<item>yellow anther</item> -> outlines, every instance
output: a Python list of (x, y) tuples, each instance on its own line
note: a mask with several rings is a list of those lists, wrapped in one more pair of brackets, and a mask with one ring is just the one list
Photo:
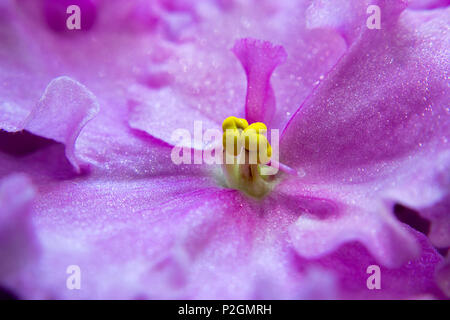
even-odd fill
[(252, 123), (250, 126), (245, 119), (234, 117), (229, 117), (224, 120), (222, 125), (223, 133), (224, 161), (232, 160), (229, 162), (224, 162), (223, 167), (226, 183), (231, 188), (240, 190), (253, 197), (261, 198), (269, 192), (273, 186), (273, 180), (272, 182), (262, 174), (261, 167), (268, 164), (272, 155), (272, 149), (267, 137), (267, 128), (265, 124), (261, 122)]
[(241, 151), (242, 147), (242, 137), (241, 132), (237, 129), (226, 129), (223, 134), (223, 147), (226, 152), (231, 155), (237, 156)]
[(222, 127), (224, 132), (228, 129), (239, 129), (243, 130), (248, 127), (248, 123), (247, 120), (232, 116), (227, 118), (223, 121)]
[[(231, 116), (225, 119), (222, 124), (223, 132), (223, 146), (228, 154), (236, 156), (241, 152), (242, 144), (244, 143), (245, 149), (253, 155), (257, 154), (257, 162), (264, 164), (269, 163), (272, 152), (271, 147), (265, 135), (267, 132), (267, 128), (265, 124), (261, 122), (256, 122), (249, 125), (247, 120)], [(261, 158), (260, 155), (260, 147), (261, 149)]]
[[(265, 124), (261, 122), (256, 122), (248, 126), (244, 131), (245, 149), (252, 152), (257, 152), (257, 159), (258, 163), (262, 163), (265, 164), (269, 162), (272, 152), (271, 147), (265, 135), (267, 132), (267, 128)], [(264, 154), (264, 157), (259, 156)], [(260, 148), (262, 148), (261, 153), (260, 152)]]
[(233, 116), (226, 118), (223, 122), (222, 126), (223, 130), (223, 144), (224, 150), (226, 150), (228, 154), (236, 156), (241, 152), (242, 144), (242, 131), (248, 126), (248, 122), (244, 119), (239, 118)]
[[(250, 151), (250, 157), (256, 153), (257, 158), (257, 162), (261, 164), (265, 164), (269, 162), (272, 154), (271, 146), (267, 139), (265, 135), (263, 135), (261, 131), (253, 129), (248, 130), (244, 130), (244, 139), (245, 143), (244, 145), (246, 150)], [(252, 158), (249, 159), (252, 160)]]
[(244, 129), (244, 133), (247, 129), (247, 131), (251, 130), (255, 130), (257, 134), (263, 133), (267, 132), (267, 128), (265, 124), (261, 122), (255, 122), (248, 126)]

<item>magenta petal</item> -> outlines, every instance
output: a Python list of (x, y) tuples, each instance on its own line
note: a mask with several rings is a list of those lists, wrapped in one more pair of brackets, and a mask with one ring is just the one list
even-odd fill
[(346, 41), (349, 46), (363, 33), (367, 30), (366, 21), (369, 16), (366, 12), (370, 5), (375, 5), (379, 6), (382, 18), (383, 26), (383, 30), (389, 24), (396, 20), (396, 18), (406, 6), (405, 2), (401, 0), (337, 0), (333, 1), (321, 0), (314, 0), (308, 8), (306, 14), (308, 28), (331, 28), (339, 32)]
[[(176, 241), (184, 237), (182, 231), (194, 226), (198, 222), (193, 217), (194, 212), (200, 212), (195, 197), (191, 196), (191, 187), (199, 190), (210, 187), (210, 179), (189, 177), (183, 179), (178, 176), (164, 178), (152, 179), (104, 181), (99, 177), (74, 181), (60, 181), (46, 177), (38, 184), (39, 194), (32, 207), (36, 225), (35, 229), (44, 255), (17, 275), (6, 282), (22, 298), (122, 298), (133, 299), (142, 293), (149, 297), (176, 297), (182, 284), (177, 279), (190, 270), (176, 255)], [(81, 268), (83, 280), (83, 290), (66, 290), (66, 268), (71, 265), (77, 265)], [(211, 211), (206, 205), (201, 211), (206, 215)], [(206, 191), (208, 197), (214, 198), (215, 193)], [(160, 288), (156, 285), (158, 280), (162, 283)], [(119, 269), (121, 276), (116, 276)]]
[[(136, 88), (136, 99), (140, 94), (143, 102), (139, 102), (131, 103), (129, 115), (129, 124), (131, 128), (141, 130), (148, 133), (154, 137), (163, 141), (171, 145), (185, 146), (197, 149), (202, 149), (205, 147), (201, 139), (202, 136), (194, 136), (194, 122), (198, 121), (202, 127), (200, 132), (203, 134), (205, 130), (212, 129), (220, 130), (220, 121), (211, 120), (208, 116), (197, 110), (173, 90), (169, 88), (165, 88), (158, 91), (144, 91), (139, 94)], [(191, 133), (191, 139), (188, 144), (177, 143), (178, 138), (171, 135), (178, 129), (183, 129)]]
[[(185, 94), (183, 86), (177, 86), (173, 88), (162, 88), (157, 91), (137, 86), (132, 88), (136, 101), (131, 103), (130, 110), (129, 123), (132, 128), (142, 130), (161, 140), (173, 144), (177, 143), (172, 137), (172, 133), (179, 128), (193, 132), (194, 121), (202, 121), (203, 130), (210, 129), (219, 129), (221, 121), (225, 118), (218, 118), (216, 114), (210, 115), (199, 110), (190, 96)], [(280, 46), (274, 46), (268, 42), (251, 39), (244, 39), (236, 42), (233, 51), (241, 62), (247, 75), (247, 94), (245, 106), (246, 119), (251, 122), (262, 121), (269, 124), (275, 113), (275, 98), (273, 90), (270, 84), (270, 77), (276, 66), (286, 60), (286, 51)], [(194, 141), (194, 147), (200, 149), (204, 147), (200, 142)]]
[[(317, 261), (291, 259), (298, 242), (292, 242), (287, 231), (297, 218), (308, 217), (305, 211), (324, 219), (331, 218), (338, 207), (328, 194), (325, 199), (315, 198), (304, 190), (303, 197), (279, 187), (263, 201), (251, 200), (234, 190), (219, 189), (211, 177), (190, 174), (185, 177), (170, 170), (166, 173), (158, 171), (158, 176), (121, 176), (111, 177), (94, 170), (92, 174), (69, 179), (64, 174), (69, 166), (66, 159), (55, 154), (63, 152), (63, 145), (55, 144), (23, 158), (2, 159), (0, 169), (9, 171), (28, 170), (39, 191), (32, 206), (39, 242), (45, 255), (5, 283), (23, 298), (250, 298), (331, 298), (343, 296), (353, 298), (368, 294), (363, 282), (354, 284), (352, 276), (367, 277), (361, 266), (354, 261), (373, 261), (372, 255), (352, 249), (342, 251), (336, 256), (324, 254), (318, 261), (326, 270), (317, 269)], [(413, 288), (410, 279), (413, 272), (421, 279), (429, 275), (431, 266), (415, 268), (406, 272), (391, 276), (390, 290), (381, 290), (380, 297), (407, 297), (410, 292), (429, 293), (429, 286), (423, 285)], [(68, 290), (65, 286), (67, 266), (80, 265), (83, 279), (83, 290)], [(396, 283), (405, 284), (406, 288), (396, 293)], [(333, 270), (337, 263), (342, 269), (342, 275)], [(303, 240), (312, 241), (311, 233)], [(341, 281), (351, 288), (342, 287)]]
[[(23, 0), (18, 3), (9, 1), (1, 7), (5, 17), (0, 24), (2, 35), (9, 35), (0, 39), (4, 45), (0, 47), (0, 66), (5, 72), (0, 75), (0, 125), (11, 130), (20, 126), (20, 121), (39, 97), (48, 82), (57, 76), (66, 75), (81, 82), (94, 93), (103, 109), (125, 109), (130, 101), (140, 105), (135, 117), (146, 116), (138, 122), (133, 120), (132, 127), (146, 132), (168, 143), (173, 143), (168, 138), (180, 122), (186, 130), (185, 121), (171, 117), (164, 121), (167, 125), (163, 126), (159, 120), (159, 114), (153, 110), (159, 102), (166, 113), (179, 114), (172, 105), (181, 106), (184, 117), (179, 117), (187, 120), (187, 111), (195, 115), (188, 119), (201, 120), (214, 127), (220, 127), (220, 123), (230, 115), (244, 117), (245, 75), (229, 48), (236, 38), (248, 37), (259, 38), (282, 44), (291, 59), (277, 70), (272, 77), (274, 90), (279, 101), (278, 109), (272, 127), (281, 129), (300, 103), (342, 54), (342, 40), (333, 32), (319, 30), (307, 31), (303, 17), (306, 5), (302, 2), (261, 3), (256, 9), (252, 3), (236, 1), (225, 5), (220, 2), (206, 4), (202, 2), (169, 5), (164, 1), (132, 1), (96, 2), (89, 0), (76, 0), (88, 17), (88, 29), (77, 32), (54, 32), (61, 29), (61, 11), (57, 17), (41, 5), (43, 1)], [(158, 89), (168, 89), (161, 96), (156, 93)], [(150, 127), (145, 122), (157, 124)], [(241, 19), (244, 11), (247, 19)], [(215, 24), (215, 28), (206, 27)]]
[(291, 237), (292, 238), (296, 249), (299, 254), (308, 258), (315, 258), (320, 257), (337, 249), (343, 244), (349, 242), (358, 241), (364, 244), (379, 263), (388, 267), (398, 267), (409, 260), (419, 256), (420, 252), (418, 247), (414, 239), (400, 223), (385, 213), (380, 213), (385, 209), (381, 208), (373, 211), (365, 211), (361, 209), (350, 207), (341, 211), (339, 217), (323, 220), (311, 215), (304, 215), (300, 217), (294, 225), (290, 227)]
[[(449, 203), (450, 196), (449, 192), (450, 188), (450, 152), (442, 152), (436, 156), (433, 152), (416, 158), (414, 164), (397, 170), (396, 185), (386, 185), (383, 192), (385, 196), (393, 202), (395, 201), (408, 208), (416, 211), (422, 217), (426, 219), (431, 225), (428, 235), (433, 244), (440, 248), (445, 248), (450, 246), (450, 238), (449, 234), (450, 226), (450, 218), (449, 214), (450, 202)], [(407, 179), (408, 176), (413, 176), (415, 179)]]
[(439, 202), (435, 204), (430, 208), (420, 211), (425, 217), (429, 218), (432, 222), (431, 228), (429, 236), (432, 243), (438, 247), (442, 248), (446, 248), (450, 247), (450, 237), (449, 233), (450, 227), (450, 221), (448, 208), (450, 207), (450, 195), (447, 194), (444, 199)]
[(24, 174), (14, 174), (0, 180), (0, 274), (0, 278), (4, 279), (13, 273), (18, 271), (34, 257), (37, 251), (34, 232), (31, 223), (30, 208), (31, 202), (35, 196), (35, 190), (30, 181)]
[(431, 9), (435, 8), (448, 6), (450, 4), (449, 0), (409, 0), (408, 3), (408, 8), (417, 9)]
[(447, 251), (447, 256), (445, 260), (436, 268), (436, 280), (438, 285), (448, 298), (450, 298), (450, 256), (448, 252)]
[[(448, 138), (450, 134), (448, 123), (448, 90), (445, 76), (450, 68), (449, 60), (442, 52), (447, 43), (441, 36), (446, 28), (449, 8), (430, 11), (405, 11), (399, 17), (395, 1), (394, 6), (384, 14), (385, 25), (379, 30), (365, 29), (365, 20), (357, 20), (362, 30), (349, 49), (348, 53), (313, 94), (296, 113), (282, 135), (280, 146), (280, 160), (304, 173), (303, 182), (314, 184), (339, 184), (353, 188), (355, 193), (368, 192), (366, 197), (390, 199), (419, 210), (424, 209), (423, 214), (447, 226), (450, 216), (446, 213), (437, 218), (427, 213), (425, 209), (441, 202), (448, 193), (448, 174), (443, 174), (449, 165), (448, 148)], [(383, 2), (388, 7), (390, 2)]]
[(299, 185), (295, 178), (282, 183), (276, 188), (280, 193), (296, 199), (294, 202), (283, 200), (290, 210), (295, 211), (300, 211), (301, 215), (296, 222), (289, 227), (289, 233), (296, 251), (302, 256), (309, 258), (319, 258), (336, 250), (342, 245), (349, 242), (359, 242), (364, 245), (380, 264), (391, 267), (397, 267), (409, 260), (418, 256), (420, 252), (417, 242), (404, 225), (395, 219), (390, 211), (391, 202), (382, 203), (377, 199), (369, 199), (373, 197), (362, 187), (355, 189), (332, 185), (307, 187)]
[(75, 153), (75, 143), (81, 131), (84, 127), (99, 111), (99, 106), (95, 97), (87, 88), (78, 82), (68, 77), (59, 77), (50, 82), (41, 98), (33, 108), (29, 111), (25, 110), (26, 106), (11, 105), (14, 107), (8, 108), (8, 104), (4, 104), (2, 108), (3, 118), (1, 122), (2, 128), (7, 131), (14, 132), (19, 131), (24, 129), (34, 134), (63, 143), (66, 147), (65, 155), (78, 173), (79, 172), (81, 161), (77, 157)]
[[(364, 177), (369, 180), (374, 170), (382, 170), (385, 164), (393, 160), (399, 161), (410, 155), (414, 155), (426, 150), (437, 152), (445, 147), (445, 139), (449, 132), (445, 125), (445, 118), (448, 111), (445, 104), (446, 94), (444, 79), (442, 75), (448, 68), (448, 60), (438, 53), (443, 44), (438, 37), (445, 23), (446, 12), (443, 10), (434, 14), (433, 18), (426, 22), (416, 21), (413, 13), (404, 13), (397, 26), (391, 29), (371, 30), (366, 31), (329, 75), (327, 79), (302, 106), (291, 120), (284, 132), (281, 143), (281, 156), (288, 164), (305, 170), (307, 180), (335, 179)], [(429, 45), (429, 37), (436, 39), (433, 47)], [(416, 32), (407, 27), (419, 24)], [(405, 45), (412, 42), (417, 43), (414, 47)]]
[[(331, 9), (329, 18), (317, 19), (324, 12), (313, 4), (308, 11), (316, 17), (308, 22), (310, 27), (332, 27), (336, 30), (305, 30), (304, 11), (311, 1), (259, 3), (220, 2), (96, 1), (99, 11), (90, 11), (89, 29), (75, 34), (58, 32), (63, 18), (38, 9), (40, 0), (21, 1), (14, 26), (22, 32), (12, 33), (10, 23), (0, 20), (0, 70), (0, 126), (12, 132), (25, 128), (60, 142), (41, 145), (22, 154), (12, 152), (0, 153), (0, 177), (19, 170), (31, 178), (37, 191), (31, 206), (34, 230), (43, 254), (16, 274), (1, 281), (23, 298), (362, 298), (411, 298), (425, 294), (440, 297), (433, 278), (435, 266), (443, 260), (425, 237), (396, 221), (389, 212), (395, 200), (419, 210), (421, 214), (434, 221), (431, 238), (446, 244), (448, 160), (441, 151), (446, 147), (448, 130), (443, 109), (446, 85), (436, 75), (449, 67), (441, 55), (446, 24), (440, 21), (440, 11), (403, 14), (397, 19), (403, 4), (398, 1), (372, 1), (382, 7), (383, 31), (365, 29), (365, 1), (338, 2), (339, 17)], [(246, 76), (228, 48), (234, 39), (244, 37), (259, 38), (282, 44), (289, 54), (289, 61), (272, 72), (285, 58), (284, 50), (264, 42), (238, 43), (238, 56), (248, 76), (247, 110), (256, 120), (269, 121), (275, 111), (274, 90), (280, 105), (271, 126), (278, 129), (306, 96), (310, 96), (287, 128), (281, 157), (301, 173), (292, 184), (281, 182), (265, 199), (252, 200), (235, 190), (223, 189), (205, 166), (177, 166), (170, 161), (170, 134), (177, 128), (192, 130), (193, 120), (203, 120), (205, 128), (218, 127), (226, 115), (242, 116)], [(30, 185), (8, 177), (0, 185), (0, 213), (13, 212), (11, 204)], [(368, 291), (365, 285), (367, 264), (382, 264), (383, 291)], [(83, 290), (68, 290), (66, 268), (71, 265), (81, 266)], [(66, 77), (53, 80), (27, 123), (23, 122), (49, 80), (62, 74), (71, 76), (95, 92), (96, 98), (81, 84)], [(17, 262), (19, 254), (8, 254), (15, 244), (9, 236), (4, 250), (0, 252), (0, 269), (5, 257)], [(77, 168), (86, 161), (92, 168), (89, 174), (75, 175), (67, 158)], [(327, 75), (345, 47), (339, 33), (348, 41), (348, 55)], [(13, 219), (0, 220), (0, 235)], [(435, 275), (441, 285), (448, 273), (442, 270)], [(418, 104), (423, 94), (432, 109)], [(93, 118), (97, 111), (97, 99), (103, 110)], [(0, 7), (12, 7), (9, 1)]]
[(276, 105), (274, 92), (270, 82), (270, 77), (277, 66), (285, 61), (287, 57), (286, 51), (280, 46), (275, 46), (268, 42), (248, 38), (242, 39), (236, 42), (232, 50), (240, 61), (245, 71), (247, 78), (247, 91), (245, 107), (245, 116), (249, 123), (258, 122), (270, 123), (276, 111)]
[[(426, 237), (419, 233), (410, 230), (420, 245), (421, 252), (421, 256), (411, 260), (402, 266), (397, 268), (389, 268), (379, 264), (360, 243), (348, 243), (332, 253), (319, 259), (314, 260), (315, 264), (326, 270), (332, 270), (339, 283), (339, 297), (342, 299), (441, 299), (445, 297), (435, 281), (435, 270), (442, 262), (442, 257), (430, 244)], [(367, 273), (367, 268), (372, 265), (376, 265), (380, 267), (381, 277), (381, 290), (369, 290), (367, 287), (367, 281), (370, 274)]]
[(62, 77), (53, 80), (47, 87), (42, 97), (29, 116), (25, 125), (25, 129), (35, 134), (48, 138), (53, 139), (66, 145), (66, 156), (78, 172), (80, 169), (80, 163), (75, 154), (75, 142), (82, 129), (99, 111), (99, 107), (95, 97), (88, 89), (81, 84), (67, 77)]
[[(299, 105), (340, 57), (345, 46), (340, 36), (326, 30), (307, 30), (304, 21), (305, 3), (286, 2), (262, 3), (255, 9), (254, 4), (245, 2), (233, 2), (226, 8), (211, 6), (204, 7), (199, 14), (198, 20), (185, 30), (190, 39), (181, 45), (167, 47), (160, 50), (166, 57), (153, 71), (142, 79), (140, 88), (132, 87), (128, 92), (138, 104), (131, 112), (131, 127), (142, 130), (166, 142), (173, 144), (168, 138), (175, 128), (184, 128), (192, 132), (192, 120), (204, 121), (205, 126), (220, 127), (221, 122), (228, 116), (245, 117), (246, 86), (250, 85), (245, 79), (246, 75), (237, 59), (229, 49), (234, 40), (246, 37), (257, 38), (280, 44), (285, 48), (289, 56), (285, 63), (281, 65), (284, 54), (279, 46), (264, 45), (265, 41), (255, 41), (252, 46), (249, 39), (248, 51), (242, 43), (241, 50), (249, 59), (244, 66), (252, 69), (251, 86), (256, 85), (259, 89), (249, 88), (249, 98), (261, 105), (258, 112), (267, 112), (267, 118), (271, 118), (271, 113), (275, 110), (274, 97), (268, 80), (271, 74), (273, 90), (278, 101), (277, 110), (272, 121), (272, 127), (281, 129)], [(159, 113), (177, 115), (160, 122)], [(246, 12), (246, 18), (242, 20), (242, 12)], [(274, 64), (280, 65), (273, 72)], [(272, 51), (273, 57), (266, 56)], [(255, 80), (255, 75), (263, 77)], [(216, 28), (207, 28), (213, 24)]]

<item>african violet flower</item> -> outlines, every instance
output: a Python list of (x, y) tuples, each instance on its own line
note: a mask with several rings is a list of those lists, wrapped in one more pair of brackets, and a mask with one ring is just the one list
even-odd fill
[[(450, 294), (448, 262), (435, 248), (447, 249), (450, 243), (449, 220), (450, 152), (448, 146), (449, 124), (448, 94), (449, 46), (447, 1), (411, 1), (411, 9), (402, 1), (257, 1), (253, 2), (223, 1), (7, 1), (0, 1), (0, 122), (1, 132), (0, 175), (0, 282), (3, 288), (22, 298), (294, 298), (444, 298)], [(250, 197), (244, 190), (227, 186), (220, 166), (175, 164), (171, 161), (172, 133), (177, 128), (192, 130), (194, 121), (202, 121), (203, 128), (219, 128), (228, 115), (266, 124), (271, 129), (281, 129), (280, 161), (298, 174), (278, 173), (268, 193)], [(77, 2), (84, 18), (81, 30), (65, 29), (66, 7)], [(381, 266), (381, 290), (369, 290), (366, 285), (368, 265)], [(372, 3), (381, 7), (381, 29), (368, 29), (366, 9)], [(67, 290), (67, 267), (75, 265), (81, 270), (81, 290)]]

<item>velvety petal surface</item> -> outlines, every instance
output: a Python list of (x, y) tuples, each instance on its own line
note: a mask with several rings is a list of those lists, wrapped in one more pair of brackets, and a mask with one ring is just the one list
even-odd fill
[[(252, 37), (270, 41), (285, 48), (290, 59), (272, 76), (272, 86), (279, 102), (272, 127), (281, 129), (294, 111), (344, 51), (345, 45), (336, 33), (324, 30), (306, 30), (304, 23), (304, 13), (308, 3), (284, 1), (276, 4), (269, 2), (248, 3), (232, 2), (227, 4), (198, 1), (186, 4), (168, 5), (163, 1), (144, 2), (117, 1), (113, 4), (100, 1), (76, 1), (86, 17), (82, 30), (71, 32), (65, 28), (65, 1), (56, 2), (27, 0), (18, 2), (7, 2), (1, 6), (4, 18), (0, 27), (4, 44), (2, 54), (2, 69), (7, 71), (2, 82), (1, 121), (3, 128), (20, 128), (21, 121), (37, 102), (51, 80), (61, 76), (68, 76), (86, 86), (97, 98), (101, 109), (131, 109), (130, 125), (172, 145), (171, 134), (175, 128), (184, 127), (193, 134), (192, 121), (204, 121), (204, 127), (219, 128), (222, 120), (231, 115), (244, 117), (246, 86), (245, 73), (230, 49), (237, 38)], [(209, 28), (213, 21), (216, 28)], [(184, 114), (176, 117), (166, 115)], [(241, 20), (243, 12), (246, 18)]]
[(440, 263), (440, 264), (436, 269), (436, 281), (438, 284), (441, 290), (443, 291), (447, 298), (449, 298), (450, 296), (450, 261), (448, 252), (447, 250), (447, 255), (444, 261)]
[[(307, 31), (304, 24), (305, 2), (294, 3), (287, 1), (273, 3), (262, 1), (246, 3), (235, 1), (226, 6), (214, 5), (197, 6), (197, 21), (186, 31), (186, 42), (173, 48), (173, 55), (164, 63), (163, 70), (155, 78), (163, 75), (165, 90), (158, 92), (148, 91), (148, 86), (154, 83), (155, 79), (149, 79), (146, 87), (133, 88), (138, 104), (132, 111), (130, 125), (172, 144), (170, 137), (175, 128), (184, 128), (193, 133), (192, 123), (197, 120), (205, 123), (204, 128), (219, 128), (222, 121), (229, 116), (248, 117), (251, 121), (272, 119), (272, 127), (281, 129), (293, 112), (340, 56), (346, 46), (336, 33), (325, 30)], [(237, 39), (253, 38), (271, 41), (275, 49), (258, 49), (246, 50), (245, 41), (235, 47), (239, 60), (229, 51)], [(285, 59), (281, 49), (276, 49), (280, 45), (284, 47), (289, 58), (272, 75), (273, 93), (270, 88), (269, 77), (275, 66)], [(184, 117), (169, 117), (164, 121), (158, 121), (156, 109), (162, 114), (177, 114), (181, 111)], [(267, 59), (269, 52), (273, 52), (273, 59)], [(274, 100), (278, 101), (276, 111)], [(250, 81), (246, 82), (246, 72)]]
[(28, 117), (24, 128), (29, 131), (43, 137), (53, 139), (66, 145), (66, 156), (78, 172), (80, 170), (79, 160), (75, 156), (75, 142), (84, 126), (98, 113), (99, 107), (96, 98), (89, 90), (79, 83), (67, 77), (62, 77), (54, 80), (49, 84), (43, 96)]
[[(374, 258), (361, 246), (353, 245), (317, 259), (306, 259), (299, 257), (288, 235), (289, 227), (304, 214), (324, 214), (327, 207), (319, 200), (276, 191), (261, 202), (249, 199), (237, 191), (219, 188), (210, 177), (173, 175), (138, 179), (125, 176), (112, 178), (96, 170), (87, 176), (74, 176), (61, 144), (53, 144), (19, 159), (2, 155), (2, 167), (12, 172), (29, 168), (26, 172), (34, 183), (38, 194), (31, 207), (36, 236), (42, 254), (20, 272), (3, 280), (3, 285), (23, 298), (137, 298), (302, 298), (306, 299), (343, 297), (354, 298), (364, 295), (374, 298), (407, 297), (425, 294), (439, 298), (439, 291), (433, 281), (433, 267), (443, 259), (425, 241), (421, 244), (429, 257), (411, 261), (411, 268), (382, 269), (387, 288), (381, 292), (368, 291), (365, 286), (367, 265), (374, 263)], [(72, 265), (80, 266), (82, 281), (81, 290), (67, 290), (67, 268)], [(421, 279), (421, 284), (409, 281), (413, 274)], [(391, 286), (388, 279), (396, 278)], [(355, 273), (359, 280), (355, 285)]]
[(284, 48), (279, 46), (274, 46), (268, 42), (264, 42), (253, 39), (242, 39), (236, 42), (232, 50), (241, 63), (246, 73), (247, 79), (247, 91), (245, 107), (245, 118), (249, 123), (258, 122), (262, 122), (270, 126), (271, 122), (276, 110), (275, 94), (270, 83), (270, 78), (274, 70), (277, 66), (285, 61), (287, 57)]
[[(355, 211), (351, 219), (361, 219), (367, 213), (366, 222), (382, 217), (385, 210), (391, 211), (396, 202), (417, 210), (432, 223), (430, 238), (436, 246), (445, 247), (449, 245), (445, 229), (450, 218), (448, 214), (448, 176), (449, 154), (448, 137), (450, 133), (449, 122), (447, 73), (449, 69), (448, 60), (448, 8), (428, 11), (401, 11), (404, 6), (403, 2), (379, 1), (382, 14), (381, 29), (366, 29), (366, 20), (357, 15), (345, 20), (346, 15), (332, 15), (329, 21), (322, 19), (322, 27), (342, 25), (340, 32), (351, 42), (348, 52), (328, 75), (322, 83), (299, 109), (285, 130), (281, 139), (280, 160), (301, 172), (302, 183), (330, 190), (337, 189), (346, 190), (345, 203), (363, 208), (364, 213)], [(345, 238), (346, 219), (338, 219), (331, 227)], [(309, 222), (304, 224), (298, 223), (299, 228), (313, 232), (317, 224), (325, 224), (329, 222)], [(392, 248), (391, 256), (400, 252), (400, 248)], [(360, 31), (359, 35), (352, 34), (357, 26)], [(371, 226), (376, 230), (382, 228), (375, 223)]]
[[(39, 253), (30, 264), (20, 263), (23, 251), (14, 251), (8, 263), (21, 265), (24, 269), (1, 282), (23, 298), (333, 298), (389, 298), (442, 297), (435, 280), (446, 273), (435, 274), (435, 268), (443, 260), (426, 238), (394, 220), (389, 210), (399, 197), (399, 185), (419, 186), (428, 181), (440, 181), (420, 202), (440, 221), (445, 221), (447, 211), (437, 208), (447, 182), (445, 155), (438, 146), (448, 128), (443, 120), (441, 85), (435, 72), (443, 57), (427, 50), (443, 35), (442, 11), (403, 14), (397, 24), (397, 6), (387, 14), (388, 25), (403, 32), (369, 34), (377, 50), (362, 40), (366, 35), (346, 35), (352, 28), (306, 30), (304, 19), (309, 3), (276, 3), (201, 2), (183, 3), (117, 1), (108, 7), (107, 1), (79, 1), (89, 17), (87, 28), (73, 34), (60, 27), (65, 15), (51, 10), (47, 1), (23, 1), (13, 11), (8, 3), (2, 4), (0, 14), (13, 18), (0, 21), (1, 61), (0, 110), (2, 128), (17, 132), (32, 109), (38, 107), (27, 131), (19, 133), (0, 133), (0, 202), (10, 220), (0, 226), (22, 233), (31, 218)], [(299, 178), (282, 182), (268, 197), (258, 201), (243, 196), (238, 191), (223, 188), (223, 179), (215, 167), (174, 165), (170, 158), (170, 136), (175, 128), (192, 125), (193, 120), (203, 120), (209, 126), (218, 126), (227, 115), (244, 115), (246, 81), (244, 71), (230, 49), (236, 38), (257, 37), (283, 46), (289, 58), (272, 73), (272, 86), (277, 102), (272, 128), (280, 128), (315, 87), (319, 85), (291, 122), (281, 142), (289, 149), (282, 160), (302, 173)], [(384, 291), (369, 291), (365, 285), (367, 265), (382, 263)], [(78, 265), (82, 273), (82, 290), (67, 290), (67, 266)], [(417, 102), (424, 89), (422, 76), (429, 75), (428, 101), (433, 104), (432, 121)], [(383, 79), (393, 80), (373, 92), (380, 77), (362, 72), (360, 62), (370, 70), (382, 70)], [(390, 94), (382, 94), (394, 85), (400, 108), (394, 109)], [(21, 201), (19, 190), (29, 190), (33, 184), (37, 195)], [(423, 129), (423, 142), (415, 133), (408, 139), (406, 133), (417, 127)], [(440, 171), (429, 171), (429, 158), (438, 159)], [(10, 203), (30, 204), (29, 211), (11, 209)], [(29, 147), (19, 148), (10, 142), (14, 138), (24, 139)], [(71, 167), (88, 162), (89, 168), (76, 174)], [(410, 164), (414, 162), (418, 180), (410, 182)], [(16, 239), (8, 236), (6, 252), (7, 257)], [(419, 157), (410, 150), (425, 150), (430, 158)], [(348, 47), (348, 53), (327, 76), (328, 72)], [(385, 48), (394, 59), (388, 61), (378, 48)], [(418, 30), (410, 31), (409, 21), (418, 21)], [(350, 21), (365, 26), (360, 14)], [(399, 180), (382, 179), (395, 172)], [(446, 241), (437, 229), (435, 241)], [(273, 113), (273, 104), (260, 113)], [(68, 108), (57, 112), (66, 99)], [(430, 123), (437, 126), (435, 132), (428, 131)], [(39, 134), (61, 143), (38, 138)], [(387, 76), (398, 73), (400, 81)], [(403, 124), (404, 111), (410, 120)], [(253, 64), (260, 58), (250, 55)], [(407, 44), (419, 43), (415, 50)]]
[(23, 174), (13, 174), (0, 178), (0, 274), (0, 278), (3, 280), (21, 271), (27, 264), (32, 263), (34, 258), (38, 255), (37, 243), (34, 229), (31, 220), (30, 204), (35, 196), (35, 190), (32, 185), (30, 180)]

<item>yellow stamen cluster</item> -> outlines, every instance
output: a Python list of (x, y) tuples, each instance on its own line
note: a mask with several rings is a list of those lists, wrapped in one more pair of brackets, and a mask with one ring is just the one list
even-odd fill
[[(239, 155), (243, 146), (249, 153), (251, 158), (256, 152), (257, 162), (261, 164), (269, 163), (272, 152), (271, 146), (266, 137), (267, 128), (265, 124), (261, 122), (256, 122), (249, 125), (245, 119), (234, 117), (229, 117), (224, 120), (222, 125), (223, 131), (223, 146), (227, 153), (235, 156)], [(227, 141), (232, 141), (232, 145), (227, 147)]]

